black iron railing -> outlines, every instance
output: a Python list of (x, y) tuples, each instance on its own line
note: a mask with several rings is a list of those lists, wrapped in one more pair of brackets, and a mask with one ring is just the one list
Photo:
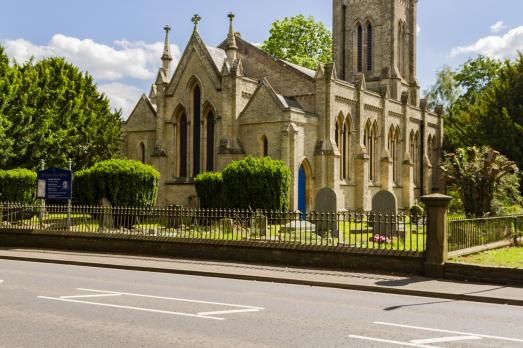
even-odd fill
[(523, 236), (523, 215), (517, 215), (513, 216), (490, 217), (484, 218), (471, 218), (455, 219), (449, 220), (449, 233), (448, 237), (449, 251), (455, 251), (488, 244), (506, 240), (509, 241), (514, 241)]
[(146, 208), (87, 206), (72, 206), (69, 215), (67, 206), (55, 205), (48, 205), (44, 207), (11, 203), (0, 203), (1, 229), (7, 230), (22, 229), (78, 233), (87, 233), (133, 235), (167, 238), (231, 241), (242, 241), (283, 243), (316, 246), (331, 246), (424, 252), (426, 240), (426, 220), (424, 216), (410, 216), (402, 214), (380, 214), (369, 212), (288, 212), (221, 209), (205, 209), (191, 210), (178, 207)]

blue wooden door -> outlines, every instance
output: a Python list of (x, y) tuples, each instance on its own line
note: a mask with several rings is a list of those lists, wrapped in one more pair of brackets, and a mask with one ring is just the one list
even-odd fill
[(302, 213), (307, 211), (307, 196), (306, 198), (307, 191), (306, 193), (307, 180), (306, 173), (304, 168), (302, 164), (299, 169), (298, 182), (298, 208)]

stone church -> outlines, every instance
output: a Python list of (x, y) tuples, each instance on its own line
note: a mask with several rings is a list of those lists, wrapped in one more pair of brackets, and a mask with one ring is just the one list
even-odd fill
[(234, 31), (231, 13), (227, 38), (217, 47), (206, 46), (198, 31), (199, 16), (193, 18), (194, 30), (177, 66), (172, 70), (168, 36), (170, 27), (166, 27), (165, 48), (161, 59), (162, 65), (148, 95), (143, 94), (123, 127), (121, 156), (139, 160), (157, 168), (162, 173), (158, 205), (178, 204), (193, 206), (197, 204), (194, 177), (205, 171), (222, 171), (229, 162), (249, 156), (267, 156), (284, 161), (292, 171), (290, 209), (314, 210), (314, 196), (321, 188), (330, 187), (337, 193), (337, 206), (344, 209), (371, 210), (373, 196), (383, 190), (393, 193), (400, 209), (408, 209), (420, 195), (436, 192), (440, 187), (439, 163), (443, 132), (442, 109), (430, 111), (426, 100), (420, 99), (420, 88), (416, 78), (417, 0), (333, 0), (334, 63), (320, 65), (315, 71), (272, 57)]

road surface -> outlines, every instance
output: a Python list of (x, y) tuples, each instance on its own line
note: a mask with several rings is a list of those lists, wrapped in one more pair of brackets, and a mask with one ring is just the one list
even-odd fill
[(0, 347), (272, 347), (523, 347), (523, 307), (442, 300), (427, 298), (237, 280), (26, 262), (0, 260)]

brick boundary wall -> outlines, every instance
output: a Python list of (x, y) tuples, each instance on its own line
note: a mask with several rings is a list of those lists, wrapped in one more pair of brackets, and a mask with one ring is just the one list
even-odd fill
[(367, 270), (374, 271), (423, 275), (424, 268), (423, 253), (399, 251), (327, 246), (292, 245), (274, 242), (265, 243), (244, 241), (217, 241), (186, 239), (176, 239), (161, 237), (114, 234), (102, 235), (94, 233), (77, 233), (24, 230), (0, 231), (0, 247), (25, 248), (39, 248), (96, 252), (109, 252), (142, 255), (243, 262), (263, 264), (340, 269), (363, 271)]
[(475, 265), (451, 262), (447, 262), (445, 266), (445, 278), (454, 280), (467, 281), (518, 286), (523, 286), (523, 269), (488, 266)]

